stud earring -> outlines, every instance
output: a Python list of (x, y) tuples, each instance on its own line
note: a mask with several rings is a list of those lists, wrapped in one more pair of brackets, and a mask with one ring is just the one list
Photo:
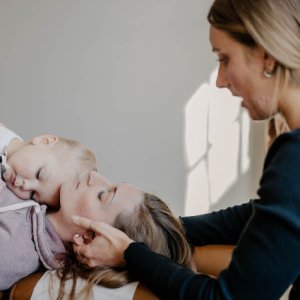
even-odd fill
[(267, 78), (271, 78), (273, 73), (271, 72), (273, 71), (269, 71), (265, 70), (264, 72), (264, 76)]

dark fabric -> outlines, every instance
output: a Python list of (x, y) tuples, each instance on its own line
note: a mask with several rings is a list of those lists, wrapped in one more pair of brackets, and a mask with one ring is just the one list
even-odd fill
[(243, 229), (248, 221), (253, 210), (251, 202), (237, 206), (232, 207), (219, 211), (197, 216), (185, 217), (180, 217), (181, 222), (185, 228), (188, 240), (193, 246), (200, 246), (216, 244), (223, 244), (236, 245)]
[(300, 275), (294, 283), (291, 289), (289, 296), (289, 300), (299, 300), (300, 298)]
[(300, 132), (299, 129), (280, 136), (273, 144), (266, 158), (263, 173), (258, 191), (259, 199), (247, 204), (201, 216), (183, 219), (190, 241), (198, 245), (212, 243), (232, 243), (237, 242), (237, 246), (233, 254), (232, 261), (228, 268), (220, 274), (219, 278), (215, 279), (202, 275), (196, 274), (178, 265), (166, 258), (153, 253), (145, 246), (139, 243), (132, 243), (125, 252), (124, 256), (132, 272), (145, 283), (162, 299), (187, 299), (201, 299), (278, 300), (284, 292), (297, 278), (300, 273)]

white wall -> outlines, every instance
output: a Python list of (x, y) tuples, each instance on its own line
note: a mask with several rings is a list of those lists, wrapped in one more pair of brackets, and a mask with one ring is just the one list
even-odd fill
[[(203, 212), (247, 200), (255, 194), (259, 174), (262, 166), (263, 138), (263, 126), (255, 124), (246, 129), (243, 141), (240, 135), (243, 126), (250, 122), (240, 111), (237, 100), (228, 95), (225, 91), (215, 92), (213, 79), (216, 62), (211, 52), (208, 40), (208, 26), (206, 15), (211, 1), (203, 0), (176, 1), (172, 0), (85, 0), (0, 0), (0, 120), (26, 139), (42, 133), (52, 133), (80, 140), (94, 150), (98, 158), (100, 171), (113, 181), (126, 181), (161, 196), (169, 203), (176, 214)], [(233, 115), (224, 114), (226, 107), (233, 108)], [(193, 141), (199, 141), (204, 144), (196, 145), (193, 151)], [(198, 127), (193, 131), (190, 126), (194, 121)], [(246, 159), (246, 165), (242, 166), (241, 159)], [(192, 177), (192, 170), (198, 170)]]

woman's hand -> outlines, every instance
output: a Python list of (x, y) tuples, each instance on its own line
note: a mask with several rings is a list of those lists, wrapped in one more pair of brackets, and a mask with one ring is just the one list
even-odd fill
[(123, 256), (125, 250), (126, 250), (130, 243), (134, 242), (123, 232), (105, 223), (96, 221), (92, 221), (86, 218), (77, 216), (73, 216), (73, 222), (77, 225), (83, 228), (94, 232), (95, 236), (93, 240), (86, 244), (84, 239), (78, 235), (74, 235), (73, 239), (75, 244), (73, 246), (74, 251), (78, 256), (79, 260), (90, 267), (101, 266), (115, 267), (120, 266), (124, 266), (126, 263)]

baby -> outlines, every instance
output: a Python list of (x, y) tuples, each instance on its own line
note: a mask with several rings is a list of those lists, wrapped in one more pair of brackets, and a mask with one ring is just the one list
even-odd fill
[(31, 199), (54, 208), (59, 208), (60, 188), (64, 182), (78, 177), (79, 179), (90, 171), (96, 169), (96, 158), (92, 152), (77, 141), (67, 139), (52, 135), (41, 135), (27, 141), (23, 141), (20, 137), (0, 123), (0, 153), (1, 175), (7, 187), (21, 199)]
[[(13, 132), (0, 123), (0, 158), (1, 176), (4, 181), (0, 180), (0, 232), (1, 242), (0, 253), (2, 258), (0, 265), (0, 289), (6, 289), (19, 279), (33, 272), (42, 266), (47, 269), (56, 269), (66, 253), (65, 245), (56, 229), (46, 216), (46, 206), (53, 208), (52, 212), (60, 210), (60, 195), (61, 187), (67, 182), (75, 182), (87, 176), (91, 171), (96, 169), (96, 160), (94, 154), (87, 148), (76, 141), (67, 139), (52, 135), (44, 135), (35, 137), (28, 141), (24, 141)], [(31, 199), (36, 201), (24, 201), (20, 199)], [(68, 197), (68, 201), (72, 202), (72, 197)], [(47, 205), (39, 205), (38, 203)]]

